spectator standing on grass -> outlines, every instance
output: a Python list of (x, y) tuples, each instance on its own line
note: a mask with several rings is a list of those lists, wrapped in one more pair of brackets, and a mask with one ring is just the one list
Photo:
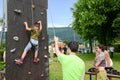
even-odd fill
[(114, 48), (113, 46), (110, 46), (109, 50), (110, 52), (110, 58), (112, 59), (113, 58)]
[(76, 57), (76, 53), (78, 50), (78, 43), (75, 41), (69, 42), (68, 47), (68, 53), (69, 55), (62, 54), (59, 50), (58, 45), (58, 37), (54, 37), (55, 45), (55, 49), (57, 56), (59, 62), (60, 60), (61, 65), (62, 65), (63, 79), (64, 80), (84, 80), (85, 70), (85, 65), (82, 59), (80, 59), (77, 55)]
[[(113, 64), (112, 60), (109, 55), (109, 52), (106, 46), (104, 46), (104, 51), (106, 63), (106, 68), (109, 68), (113, 66)], [(110, 78), (109, 76), (107, 80), (112, 80), (111, 76)]]
[(57, 61), (57, 58), (56, 60), (57, 56), (57, 55), (55, 51), (55, 44), (53, 47), (53, 57), (54, 61)]
[(112, 67), (113, 65), (113, 63), (109, 55), (109, 51), (108, 51), (106, 46), (104, 46), (104, 50), (106, 63), (106, 67)]
[(107, 74), (105, 70), (106, 64), (104, 50), (104, 46), (102, 45), (98, 45), (96, 48), (96, 56), (94, 61), (94, 65), (98, 72), (97, 75), (97, 80), (107, 80)]

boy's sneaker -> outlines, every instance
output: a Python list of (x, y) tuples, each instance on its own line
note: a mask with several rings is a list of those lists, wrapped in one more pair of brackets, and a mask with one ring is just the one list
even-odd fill
[(23, 59), (15, 59), (16, 64), (22, 64), (23, 63)]
[(34, 58), (34, 62), (37, 63), (39, 62), (39, 58)]

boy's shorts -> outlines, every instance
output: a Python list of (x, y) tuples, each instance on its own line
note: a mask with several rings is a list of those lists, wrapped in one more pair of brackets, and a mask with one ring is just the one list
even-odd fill
[(38, 51), (38, 40), (32, 39), (31, 38), (24, 50), (26, 51), (30, 50), (31, 47), (34, 46), (35, 51)]

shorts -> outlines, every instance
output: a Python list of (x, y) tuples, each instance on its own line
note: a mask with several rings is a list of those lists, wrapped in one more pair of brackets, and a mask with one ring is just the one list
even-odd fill
[(38, 52), (38, 40), (32, 39), (31, 38), (24, 50), (26, 51), (30, 50), (33, 45), (36, 52), (37, 50)]

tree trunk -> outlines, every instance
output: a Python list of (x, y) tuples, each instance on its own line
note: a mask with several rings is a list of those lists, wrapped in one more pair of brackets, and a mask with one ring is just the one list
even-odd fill
[(90, 49), (90, 53), (93, 53), (92, 44), (91, 38), (90, 40), (89, 38)]

